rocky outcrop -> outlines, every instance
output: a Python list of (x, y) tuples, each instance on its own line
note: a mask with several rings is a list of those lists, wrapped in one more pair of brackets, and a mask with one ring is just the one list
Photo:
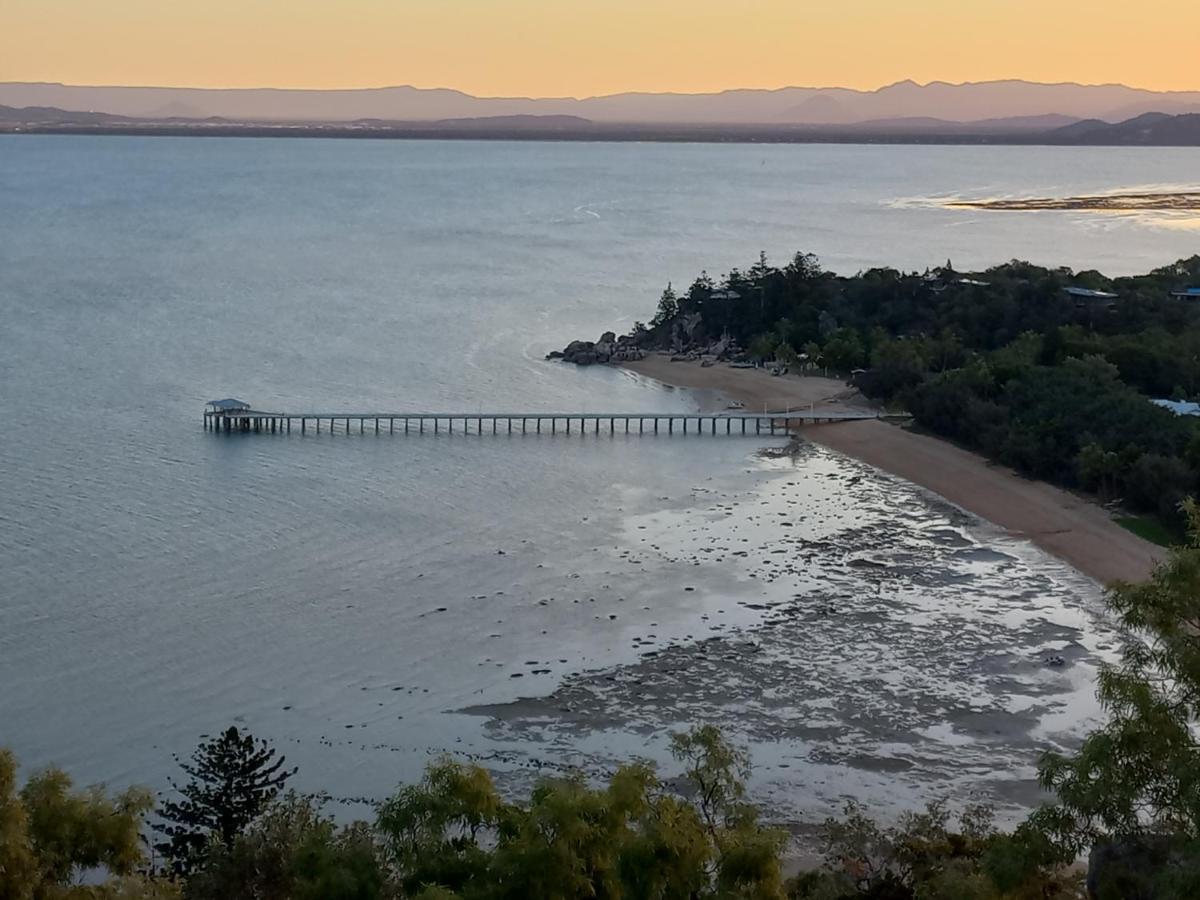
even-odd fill
[(644, 358), (644, 352), (637, 346), (636, 339), (631, 335), (618, 337), (611, 331), (601, 335), (597, 342), (573, 340), (563, 351), (554, 351), (547, 355), (546, 359), (557, 359), (578, 365), (604, 364), (638, 360)]

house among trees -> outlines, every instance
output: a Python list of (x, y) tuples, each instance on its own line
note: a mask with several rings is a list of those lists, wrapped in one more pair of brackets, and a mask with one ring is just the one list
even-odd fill
[(1094, 289), (1073, 286), (1063, 288), (1064, 292), (1074, 300), (1076, 309), (1093, 309), (1102, 308), (1108, 310), (1115, 309), (1118, 294)]
[(1189, 286), (1172, 291), (1171, 296), (1176, 299), (1191, 300), (1200, 301), (1200, 287), (1194, 286)]

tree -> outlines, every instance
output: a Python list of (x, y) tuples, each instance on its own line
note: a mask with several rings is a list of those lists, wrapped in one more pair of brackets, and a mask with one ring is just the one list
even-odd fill
[(912, 340), (897, 340), (886, 339), (876, 342), (872, 354), (872, 369), (870, 375), (873, 395), (889, 398), (915, 387), (921, 382), (928, 369), (923, 342)]
[(1154, 512), (1165, 522), (1179, 524), (1178, 510), (1183, 499), (1194, 491), (1194, 479), (1192, 471), (1181, 458), (1155, 453), (1144, 453), (1136, 459), (1125, 474), (1124, 480), (1128, 498), (1133, 506)]
[(503, 820), (510, 818), (513, 812), (500, 798), (489, 773), (481, 767), (444, 759), (429, 765), (420, 784), (406, 786), (381, 806), (376, 823), (389, 859), (399, 874), (402, 888), (413, 893), (428, 885), (436, 885), (455, 890), (485, 877), (490, 863), (488, 853), (479, 845), (478, 836), (497, 832)]
[(685, 766), (684, 776), (695, 788), (698, 807), (710, 833), (715, 836), (720, 828), (735, 816), (745, 792), (745, 780), (749, 774), (749, 758), (746, 752), (729, 744), (715, 726), (707, 725), (686, 733), (672, 734), (671, 749), (672, 755)]
[(708, 725), (672, 736), (671, 754), (685, 766), (684, 776), (695, 792), (696, 804), (715, 851), (715, 882), (719, 889), (735, 896), (741, 894), (764, 898), (782, 895), (782, 871), (779, 858), (785, 839), (781, 832), (760, 826), (756, 809), (744, 801), (745, 781), (749, 774), (749, 757), (746, 751), (729, 743), (715, 726)]
[(1056, 802), (1037, 811), (1031, 819), (1069, 856), (1088, 848), (1113, 842), (1125, 847), (1144, 848), (1165, 847), (1174, 863), (1135, 877), (1157, 880), (1155, 898), (1192, 898), (1200, 888), (1200, 750), (1196, 729), (1200, 722), (1200, 542), (1200, 507), (1190, 500), (1184, 504), (1191, 531), (1187, 544), (1173, 549), (1144, 584), (1117, 584), (1109, 590), (1108, 603), (1129, 635), (1120, 663), (1101, 670), (1098, 695), (1109, 717), (1105, 725), (1090, 735), (1075, 755), (1047, 754), (1040, 764), (1040, 782), (1057, 796)]
[(948, 369), (961, 367), (964, 363), (966, 354), (962, 343), (955, 331), (944, 327), (936, 338), (928, 342), (928, 346), (931, 366), (936, 372), (942, 372)]
[(847, 372), (860, 366), (865, 361), (865, 350), (861, 339), (856, 330), (848, 328), (842, 328), (833, 333), (826, 342), (823, 349), (823, 357), (828, 366), (838, 372)]
[(260, 900), (373, 900), (393, 894), (375, 837), (367, 824), (360, 821), (341, 828), (320, 813), (311, 800), (290, 792), (272, 803), (266, 811), (228, 846), (218, 841), (209, 842), (187, 880), (185, 893), (188, 900), (224, 900), (235, 897), (251, 897)]
[(6, 749), (0, 749), (0, 877), (0, 900), (15, 900), (32, 895), (33, 885), (37, 882), (38, 868), (28, 830), (28, 817), (16, 789), (16, 764), (12, 753)]
[(809, 341), (804, 345), (803, 354), (806, 360), (806, 366), (811, 367), (819, 367), (823, 362), (820, 345), (813, 341)]
[(766, 277), (772, 272), (772, 268), (768, 264), (766, 252), (760, 250), (759, 258), (755, 264), (746, 272), (748, 278), (753, 281), (760, 281)]
[(778, 337), (772, 333), (765, 333), (756, 337), (747, 348), (747, 353), (752, 359), (759, 361), (774, 358), (778, 345)]
[(1037, 361), (1039, 365), (1048, 366), (1054, 366), (1062, 363), (1065, 356), (1063, 329), (1057, 326), (1045, 332)]
[(1096, 442), (1091, 442), (1081, 449), (1077, 458), (1077, 465), (1079, 481), (1086, 489), (1097, 491), (1102, 498), (1109, 499), (1115, 495), (1115, 484), (1121, 469), (1120, 455), (1112, 451), (1107, 451)]
[(650, 765), (638, 763), (622, 766), (605, 785), (592, 787), (581, 773), (538, 781), (526, 805), (501, 801), (486, 770), (445, 760), (430, 765), (422, 784), (404, 788), (381, 808), (377, 826), (387, 857), (406, 896), (499, 900), (525, 898), (623, 897), (638, 900), (741, 897), (780, 900), (784, 897), (779, 857), (784, 835), (758, 825), (756, 810), (743, 802), (746, 754), (727, 743), (711, 725), (672, 739), (676, 757), (685, 763), (684, 780), (692, 801), (667, 791)]
[[(148, 792), (135, 787), (111, 797), (100, 787), (76, 792), (68, 775), (53, 767), (33, 775), (19, 792), (16, 788), (16, 761), (10, 752), (0, 748), (0, 900), (39, 900), (43, 898), (168, 897), (175, 893), (170, 888), (143, 880), (133, 873), (144, 863), (140, 835), (144, 819), (153, 802)], [(98, 872), (108, 877), (102, 884), (79, 885), (82, 874)]]
[(651, 328), (658, 328), (672, 321), (679, 314), (679, 306), (677, 297), (671, 284), (669, 282), (661, 296), (656, 313), (650, 322)]
[(154, 845), (168, 860), (175, 874), (186, 873), (211, 838), (229, 847), (237, 836), (267, 808), (296, 769), (284, 769), (285, 758), (278, 755), (268, 742), (231, 727), (217, 737), (201, 743), (193, 753), (189, 763), (175, 758), (190, 780), (182, 788), (172, 780), (171, 785), (184, 799), (165, 802), (158, 813), (164, 821), (154, 827), (166, 839)]
[(785, 273), (800, 280), (814, 280), (824, 274), (816, 254), (796, 252)]

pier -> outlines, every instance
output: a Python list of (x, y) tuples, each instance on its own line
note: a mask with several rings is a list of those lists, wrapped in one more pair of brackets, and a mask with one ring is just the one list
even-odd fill
[(221, 433), (438, 435), (442, 434), (505, 435), (532, 434), (582, 434), (753, 436), (785, 434), (798, 425), (876, 419), (882, 416), (872, 412), (823, 408), (754, 412), (738, 410), (708, 413), (497, 412), (453, 413), (439, 412), (274, 412), (257, 410), (242, 401), (224, 400), (207, 403), (204, 412), (204, 428)]

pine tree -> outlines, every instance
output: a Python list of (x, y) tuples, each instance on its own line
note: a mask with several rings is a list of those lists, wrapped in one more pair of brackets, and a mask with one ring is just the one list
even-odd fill
[(218, 737), (201, 743), (193, 753), (190, 761), (176, 760), (190, 779), (182, 788), (173, 779), (170, 784), (184, 799), (164, 802), (158, 813), (164, 822), (155, 826), (155, 831), (165, 839), (155, 844), (155, 849), (166, 857), (174, 874), (186, 874), (209, 840), (215, 837), (228, 847), (266, 808), (297, 769), (284, 769), (285, 760), (267, 742), (231, 727)]

